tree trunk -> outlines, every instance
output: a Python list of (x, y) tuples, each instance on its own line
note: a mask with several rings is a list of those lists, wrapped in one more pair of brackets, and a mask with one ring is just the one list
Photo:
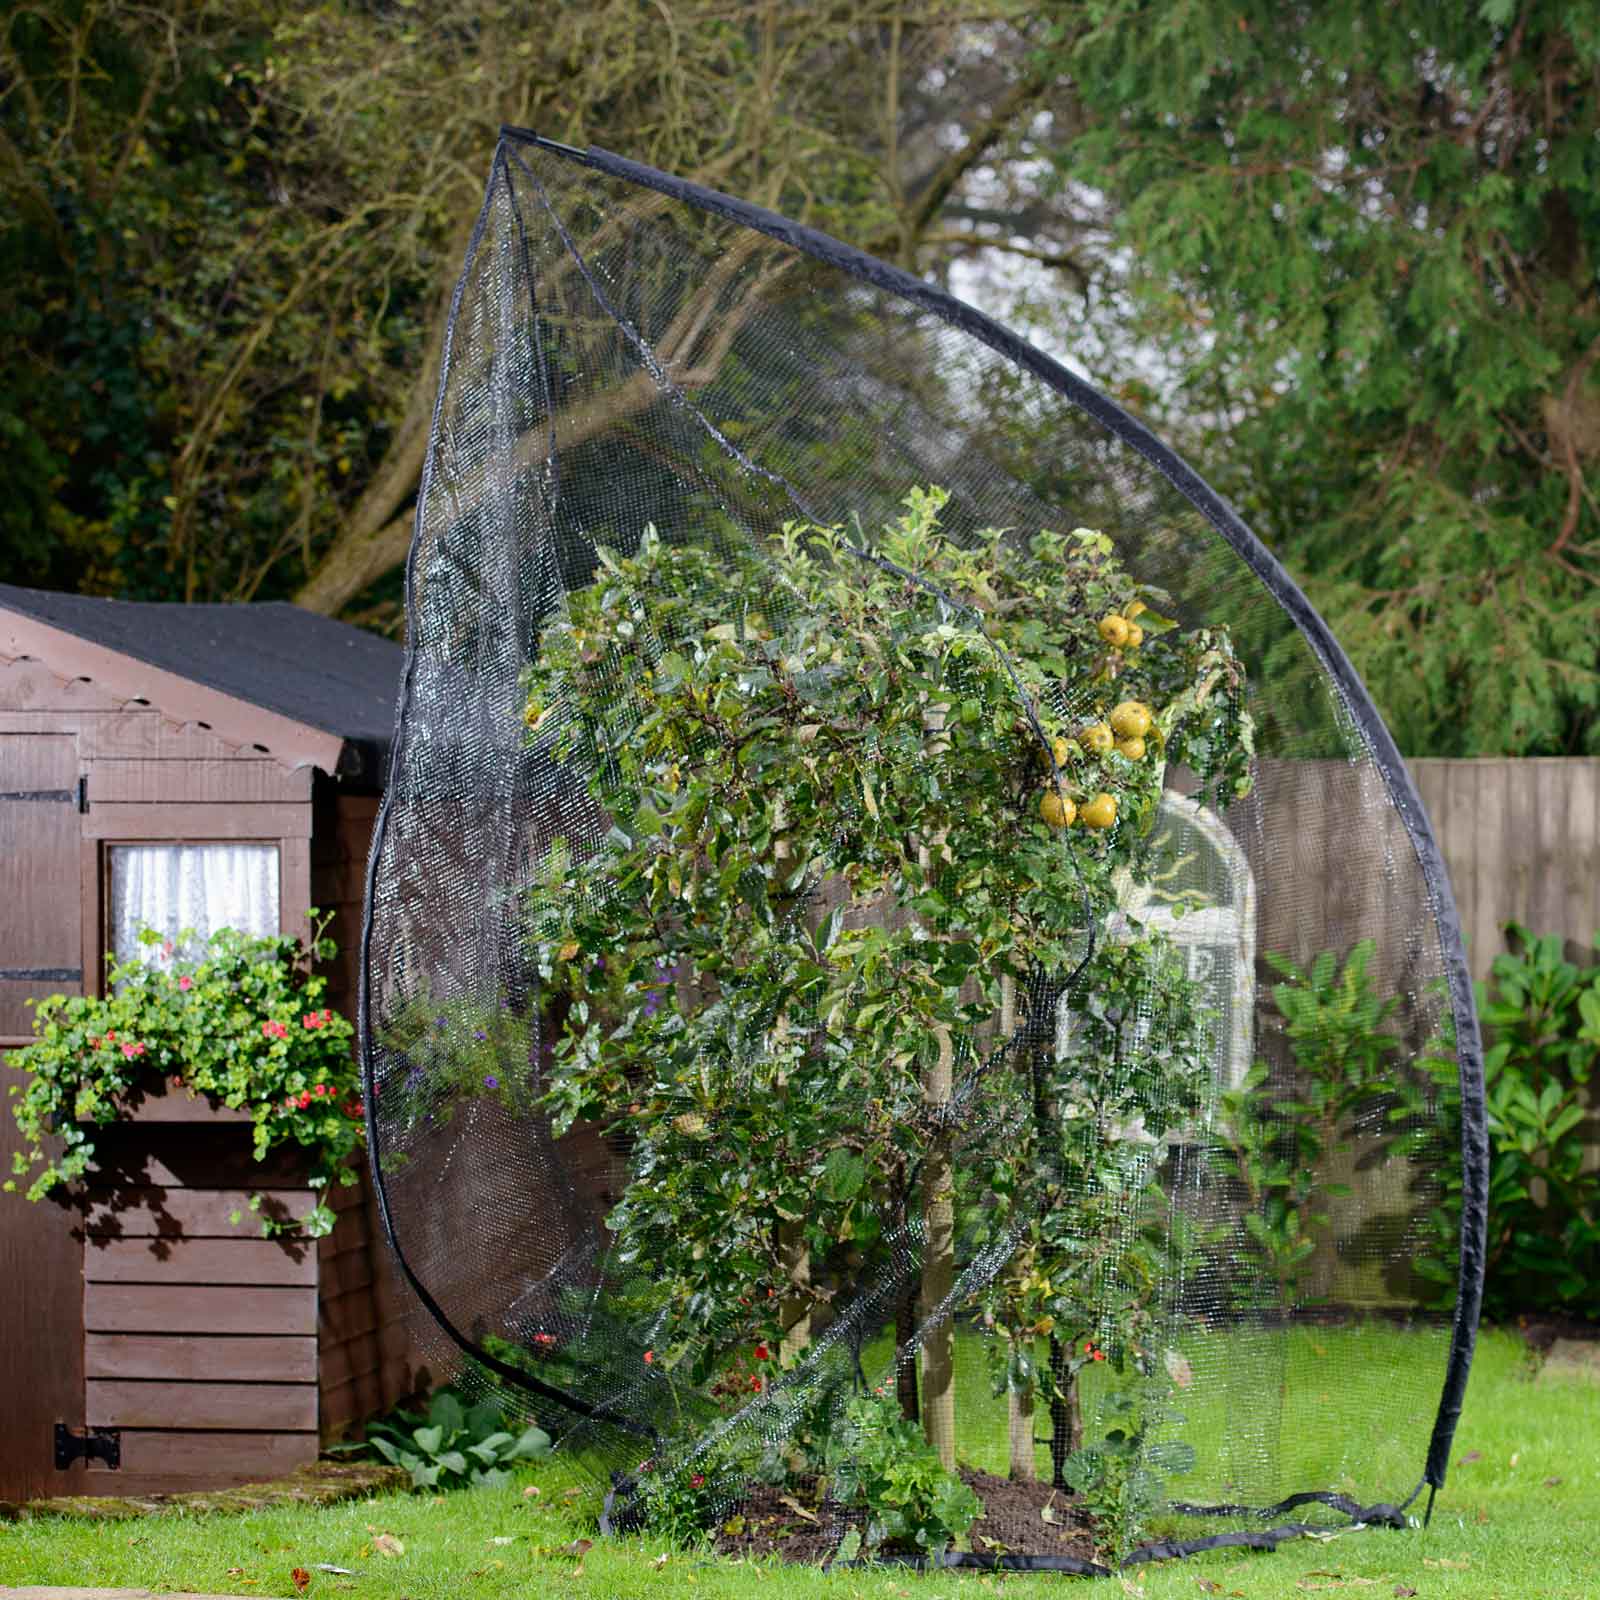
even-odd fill
[(780, 1312), (784, 1332), (780, 1352), (781, 1363), (786, 1367), (808, 1347), (812, 1337), (810, 1252), (806, 1246), (803, 1221), (779, 1223), (779, 1255), (785, 1282)]
[[(917, 1323), (918, 1283), (909, 1277), (896, 1303), (895, 1340), (897, 1352), (903, 1352), (915, 1336)], [(896, 1395), (904, 1419), (911, 1422), (920, 1422), (920, 1407), (916, 1360), (902, 1357), (896, 1368)]]
[[(947, 1471), (955, 1469), (954, 1328), (948, 1309), (935, 1326), (927, 1327), (947, 1300), (954, 1285), (954, 1236), (953, 1171), (948, 1133), (941, 1129), (932, 1141), (924, 1163), (923, 1190), (924, 1249), (919, 1308), (925, 1330), (921, 1350), (923, 1430)], [(953, 1046), (947, 1029), (939, 1029), (937, 1060), (924, 1079), (924, 1093), (931, 1108), (946, 1105), (951, 1097), (953, 1078)]]
[(1008, 1428), (1009, 1476), (1012, 1480), (1031, 1481), (1036, 1478), (1034, 1424), (1036, 1390), (1031, 1380), (1025, 1389), (1008, 1388)]
[(1069, 1347), (1052, 1334), (1049, 1345), (1050, 1368), (1053, 1381), (1050, 1408), (1052, 1431), (1050, 1441), (1052, 1465), (1052, 1484), (1059, 1489), (1067, 1489), (1064, 1469), (1066, 1461), (1082, 1447), (1082, 1426), (1079, 1396), (1075, 1380), (1068, 1373)]
[[(924, 1330), (921, 1348), (921, 1395), (923, 1433), (947, 1470), (955, 1470), (954, 1327), (946, 1305), (955, 1279), (953, 1172), (950, 1132), (938, 1120), (924, 1159), (922, 1185), (924, 1247), (919, 1308)], [(923, 1079), (923, 1093), (930, 1120), (938, 1119), (951, 1099), (953, 1087), (953, 1043), (948, 1027), (935, 1028), (937, 1055)], [(946, 708), (939, 704), (928, 708), (925, 719), (930, 757), (944, 748), (943, 733)], [(918, 857), (924, 873), (928, 872), (942, 836), (921, 846)]]

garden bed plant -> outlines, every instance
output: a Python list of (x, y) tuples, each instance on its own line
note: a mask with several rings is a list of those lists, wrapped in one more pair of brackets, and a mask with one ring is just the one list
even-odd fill
[(314, 920), (309, 939), (249, 936), (225, 927), (200, 944), (187, 934), (172, 942), (148, 928), (140, 932), (141, 956), (110, 964), (105, 997), (54, 995), (35, 1004), (32, 1043), (10, 1054), (8, 1065), (28, 1076), (7, 1086), (27, 1148), (16, 1152), (8, 1192), (28, 1178), (27, 1197), (34, 1201), (89, 1174), (96, 1156), (96, 1129), (121, 1118), (143, 1093), (165, 1081), (168, 1093), (183, 1093), (249, 1112), (256, 1159), (283, 1145), (299, 1150), (318, 1203), (298, 1222), (281, 1222), (261, 1212), (259, 1195), (250, 1200), (266, 1236), (296, 1228), (316, 1237), (331, 1231), (335, 1217), (326, 1197), (331, 1186), (359, 1181), (350, 1158), (365, 1146), (359, 1070), (351, 1052), (352, 1024), (324, 1003), (326, 980), (311, 968), (337, 954), (324, 920)]

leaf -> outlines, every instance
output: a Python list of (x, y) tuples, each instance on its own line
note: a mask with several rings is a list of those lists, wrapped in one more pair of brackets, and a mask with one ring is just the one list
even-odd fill
[(837, 1549), (835, 1559), (840, 1562), (849, 1563), (857, 1559), (861, 1548), (862, 1538), (859, 1529), (851, 1528), (841, 1541)]
[(399, 1538), (387, 1531), (374, 1535), (372, 1542), (373, 1550), (389, 1559), (404, 1556), (405, 1546)]
[(587, 1538), (580, 1537), (565, 1547), (563, 1553), (581, 1560), (593, 1546), (593, 1541)]
[(1179, 1389), (1188, 1389), (1193, 1384), (1193, 1372), (1190, 1360), (1175, 1348), (1169, 1348), (1164, 1354), (1164, 1364), (1169, 1377)]
[(779, 1494), (778, 1501), (803, 1518), (814, 1523), (818, 1521), (817, 1515), (805, 1507), (789, 1494)]
[(428, 1455), (435, 1455), (441, 1450), (445, 1429), (436, 1425), (420, 1428), (414, 1433), (414, 1440), (417, 1448)]
[(866, 1166), (861, 1156), (853, 1150), (840, 1147), (830, 1151), (823, 1165), (822, 1188), (828, 1199), (838, 1202), (851, 1200), (860, 1192), (866, 1182)]
[(1394, 1595), (1398, 1597), (1413, 1597), (1419, 1593), (1415, 1588), (1402, 1584), (1396, 1584), (1393, 1591)]
[(551, 1454), (552, 1448), (550, 1436), (536, 1425), (530, 1425), (518, 1438), (516, 1442), (503, 1458), (507, 1461), (543, 1459)]
[(1457, 1459), (1457, 1467), (1481, 1460), (1481, 1452), (1474, 1450), (1470, 1450)]
[(290, 1577), (297, 1593), (303, 1593), (312, 1581), (311, 1573), (302, 1567), (296, 1567), (291, 1570)]

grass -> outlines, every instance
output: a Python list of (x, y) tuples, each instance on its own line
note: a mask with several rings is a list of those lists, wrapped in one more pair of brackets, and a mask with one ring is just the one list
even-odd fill
[[(1535, 1376), (1518, 1337), (1487, 1332), (1480, 1342), (1449, 1481), (1427, 1530), (1368, 1530), (1287, 1543), (1272, 1555), (1224, 1551), (1102, 1580), (1067, 1579), (1057, 1575), (912, 1574), (893, 1570), (835, 1572), (722, 1562), (636, 1538), (601, 1541), (577, 1555), (573, 1541), (593, 1538), (600, 1491), (560, 1461), (525, 1474), (516, 1487), (438, 1497), (395, 1495), (331, 1507), (109, 1523), (50, 1517), (0, 1527), (0, 1583), (121, 1585), (209, 1593), (293, 1596), (292, 1568), (313, 1570), (307, 1599), (412, 1600), (558, 1595), (613, 1600), (691, 1600), (759, 1596), (772, 1600), (970, 1600), (992, 1593), (1027, 1600), (1076, 1584), (1085, 1597), (1132, 1594), (1155, 1600), (1213, 1594), (1263, 1600), (1321, 1592), (1379, 1596), (1414, 1593), (1427, 1600), (1592, 1600), (1597, 1591), (1594, 1516), (1600, 1505), (1600, 1393), (1590, 1381)], [(404, 1553), (388, 1554), (373, 1542), (382, 1533), (399, 1540)], [(319, 1562), (358, 1570), (358, 1577), (314, 1571)]]

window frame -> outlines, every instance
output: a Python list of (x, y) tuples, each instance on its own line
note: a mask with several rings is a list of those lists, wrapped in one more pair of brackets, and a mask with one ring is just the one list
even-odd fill
[(260, 845), (272, 847), (276, 851), (278, 872), (277, 896), (279, 932), (284, 931), (285, 881), (285, 840), (277, 837), (130, 837), (100, 838), (96, 842), (98, 853), (98, 899), (95, 910), (101, 954), (96, 993), (105, 994), (105, 975), (114, 954), (112, 948), (114, 933), (111, 922), (113, 900), (111, 879), (112, 853), (117, 848), (151, 846), (170, 848), (184, 847)]

